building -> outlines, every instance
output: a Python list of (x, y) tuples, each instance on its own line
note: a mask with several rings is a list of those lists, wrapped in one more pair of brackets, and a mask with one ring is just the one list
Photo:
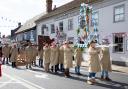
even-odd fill
[(18, 27), (13, 30), (11, 30), (11, 39), (12, 41), (16, 41), (16, 36), (15, 32), (21, 27), (21, 23), (18, 23)]
[[(100, 41), (103, 39), (107, 40), (109, 43), (113, 44), (117, 44), (117, 46), (114, 46), (110, 48), (111, 50), (111, 58), (114, 64), (116, 64), (128, 66), (128, 29), (127, 31), (128, 25), (128, 0), (94, 0), (94, 2), (90, 2), (89, 4), (94, 8), (94, 12), (91, 14), (94, 15), (97, 23), (97, 27), (99, 32), (99, 37)], [(62, 41), (66, 39), (67, 39), (70, 41), (75, 42), (75, 38), (77, 37), (77, 33), (76, 31), (79, 27), (79, 16), (80, 4), (86, 1), (84, 0), (73, 0), (73, 1), (57, 8), (55, 8), (52, 10), (47, 11), (47, 13), (37, 20), (36, 19), (37, 27), (37, 38), (38, 40), (38, 35), (43, 35), (50, 36), (50, 38), (55, 38), (56, 40), (61, 42)], [(51, 8), (52, 0), (46, 0), (50, 2), (47, 4), (47, 8), (48, 8)], [(90, 25), (90, 29), (92, 29), (92, 24), (91, 24)], [(48, 6), (48, 5), (50, 3), (49, 7)], [(90, 19), (90, 24), (91, 22), (91, 20)], [(59, 34), (59, 39), (58, 37)]]
[(36, 34), (37, 30), (36, 32), (36, 26), (35, 21), (41, 17), (39, 16), (43, 16), (42, 15), (43, 14), (38, 15), (34, 17), (27, 21), (26, 22), (25, 24), (24, 24), (15, 32), (16, 36), (16, 42), (20, 42), (24, 41), (29, 40), (34, 43), (36, 43), (36, 39), (37, 35), (36, 37), (37, 33)]

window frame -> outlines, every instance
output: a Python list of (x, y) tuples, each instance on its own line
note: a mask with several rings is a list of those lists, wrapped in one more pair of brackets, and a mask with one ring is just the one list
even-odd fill
[[(123, 40), (123, 44), (122, 42), (123, 46), (123, 51), (122, 52), (118, 51), (115, 51), (115, 45), (113, 48), (113, 53), (125, 53), (125, 37), (123, 35), (125, 35), (125, 33), (122, 33)], [(113, 33), (113, 43), (116, 44), (116, 43), (115, 42), (115, 38), (116, 34), (121, 34), (119, 33)], [(117, 43), (117, 44), (121, 44), (122, 43)]]
[[(113, 10), (113, 23), (124, 22), (125, 20), (125, 8), (125, 4), (120, 4), (122, 5), (115, 6)], [(115, 18), (117, 15), (120, 15), (118, 16), (123, 15), (123, 17), (124, 15), (123, 20), (119, 20), (117, 22)], [(124, 12), (122, 13), (117, 14), (115, 13), (116, 9), (121, 9), (119, 8), (123, 8), (123, 10)], [(118, 18), (120, 19), (120, 17)]]
[(45, 33), (44, 29), (46, 28), (46, 24), (43, 24), (41, 27), (41, 34), (44, 35)]
[[(69, 19), (68, 20), (68, 31), (74, 30), (73, 29), (73, 24), (74, 26), (73, 22), (73, 18)], [(72, 23), (71, 24), (71, 22), (72, 22)]]
[[(54, 34), (55, 32), (55, 25), (53, 24), (49, 25), (51, 26), (51, 34)], [(52, 28), (52, 26), (53, 26), (53, 27)]]
[[(62, 21), (60, 22), (59, 23), (59, 31), (62, 32), (64, 31), (64, 25), (63, 21)], [(61, 23), (63, 23), (63, 26), (60, 26)], [(61, 29), (62, 27), (63, 29)]]
[(74, 37), (68, 37), (69, 44), (70, 43), (74, 43)]

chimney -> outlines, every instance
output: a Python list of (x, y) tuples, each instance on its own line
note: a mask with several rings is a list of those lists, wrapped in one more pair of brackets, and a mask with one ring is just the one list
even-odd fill
[(55, 4), (53, 10), (57, 9), (56, 8), (56, 5)]
[(48, 13), (52, 11), (52, 2), (54, 1), (50, 0), (46, 0), (46, 10)]
[(18, 25), (18, 27), (21, 27), (21, 22), (19, 22)]

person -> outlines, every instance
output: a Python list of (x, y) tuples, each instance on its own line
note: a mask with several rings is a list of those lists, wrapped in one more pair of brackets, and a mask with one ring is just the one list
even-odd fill
[(104, 79), (108, 81), (112, 80), (110, 79), (109, 76), (108, 72), (112, 72), (111, 62), (110, 59), (110, 55), (109, 48), (108, 46), (107, 48), (108, 43), (104, 40), (103, 39), (102, 44), (105, 45), (106, 45), (106, 47), (104, 46), (101, 48), (101, 61), (100, 59), (101, 67), (101, 79), (103, 80)]
[(43, 61), (44, 59), (43, 65), (44, 63), (44, 68), (45, 72), (49, 72), (50, 59), (50, 48), (48, 44), (49, 43), (45, 43), (45, 47), (44, 45), (43, 50), (44, 51), (43, 54)]
[(93, 84), (96, 82), (95, 79), (96, 73), (101, 71), (99, 58), (99, 54), (100, 52), (98, 48), (96, 48), (95, 44), (96, 46), (96, 42), (94, 41), (92, 41), (89, 46), (88, 53), (88, 58), (89, 68), (88, 69), (89, 73), (87, 83), (92, 85)]
[(9, 58), (11, 47), (10, 48), (8, 44), (4, 44), (6, 45), (2, 48), (3, 59), (3, 63), (1, 64), (5, 64), (5, 58), (6, 60), (6, 64), (9, 64), (9, 60), (11, 60)]
[(63, 72), (64, 70), (64, 64), (63, 66), (64, 62), (64, 43), (60, 46), (59, 51), (59, 64), (60, 68), (59, 66), (60, 70), (61, 71)]
[(36, 58), (38, 54), (38, 49), (37, 51), (36, 45), (33, 44), (32, 47), (33, 54), (32, 55), (32, 65), (36, 66)]
[(50, 61), (51, 71), (56, 73), (58, 69), (58, 49), (54, 41), (51, 45), (52, 45), (50, 48)]
[(64, 44), (64, 71), (65, 77), (70, 77), (69, 69), (73, 67), (73, 59), (72, 56), (73, 58), (73, 53), (72, 49), (69, 45), (68, 41), (65, 41)]
[(81, 74), (80, 71), (81, 62), (83, 61), (82, 54), (82, 49), (81, 48), (77, 48), (76, 47), (74, 56), (75, 62), (75, 73), (79, 75)]
[(0, 78), (2, 75), (2, 71), (1, 67), (2, 63), (2, 45), (0, 40)]
[(43, 48), (41, 48), (38, 50), (39, 60), (39, 67), (43, 68)]
[(25, 48), (26, 60), (27, 61), (26, 68), (26, 69), (30, 68), (28, 69), (32, 69), (32, 65), (31, 67), (33, 56), (33, 50), (31, 42), (28, 42), (28, 46)]
[(13, 47), (12, 47), (10, 52), (11, 56), (10, 58), (12, 63), (12, 68), (16, 68), (17, 67), (16, 64), (18, 53), (18, 47), (17, 49), (16, 45), (15, 43)]
[(24, 60), (25, 61), (26, 61), (25, 54), (26, 56), (25, 51), (25, 45), (22, 45), (19, 50), (20, 55), (20, 59)]

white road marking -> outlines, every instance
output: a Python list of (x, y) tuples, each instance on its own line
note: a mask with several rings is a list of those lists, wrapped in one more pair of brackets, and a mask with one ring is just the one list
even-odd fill
[[(13, 80), (17, 82), (20, 82), (20, 84), (28, 88), (29, 89), (46, 89), (42, 87), (28, 81), (17, 76), (13, 77), (5, 73), (2, 74), (11, 79), (11, 80), (7, 82), (11, 82)], [(5, 83), (1, 86), (0, 84), (0, 88), (1, 88), (9, 83)]]
[[(7, 85), (7, 83), (2, 83), (1, 85), (0, 83), (0, 88), (1, 88)], [(13, 81), (11, 80), (7, 81), (9, 82)]]
[(30, 70), (26, 70), (26, 71), (37, 74), (42, 75), (43, 73), (42, 71), (42, 73)]
[[(83, 69), (80, 69), (81, 72), (85, 72), (87, 73), (89, 72)], [(72, 68), (69, 70), (76, 71), (74, 70), (76, 69)]]
[(51, 79), (47, 77), (49, 76), (45, 74), (41, 74), (43, 75), (35, 75), (35, 77), (40, 78), (47, 79)]
[[(0, 84), (13, 84), (14, 83), (14, 84), (19, 83), (19, 84), (23, 82), (13, 82), (11, 79), (11, 81), (5, 82), (0, 82)], [(0, 86), (1, 86), (2, 85), (0, 85)]]
[(3, 65), (2, 64), (2, 69), (5, 68), (7, 68), (7, 66)]
[[(33, 83), (26, 80), (17, 76), (16, 75), (16, 79), (20, 80), (26, 83), (35, 87), (37, 88), (35, 89), (39, 88), (37, 89), (46, 89), (42, 87)], [(32, 87), (31, 89), (33, 89)]]
[(47, 79), (51, 79), (49, 78), (47, 73), (42, 73), (30, 70), (26, 70), (29, 72), (37, 74), (35, 76), (35, 77), (40, 78)]

